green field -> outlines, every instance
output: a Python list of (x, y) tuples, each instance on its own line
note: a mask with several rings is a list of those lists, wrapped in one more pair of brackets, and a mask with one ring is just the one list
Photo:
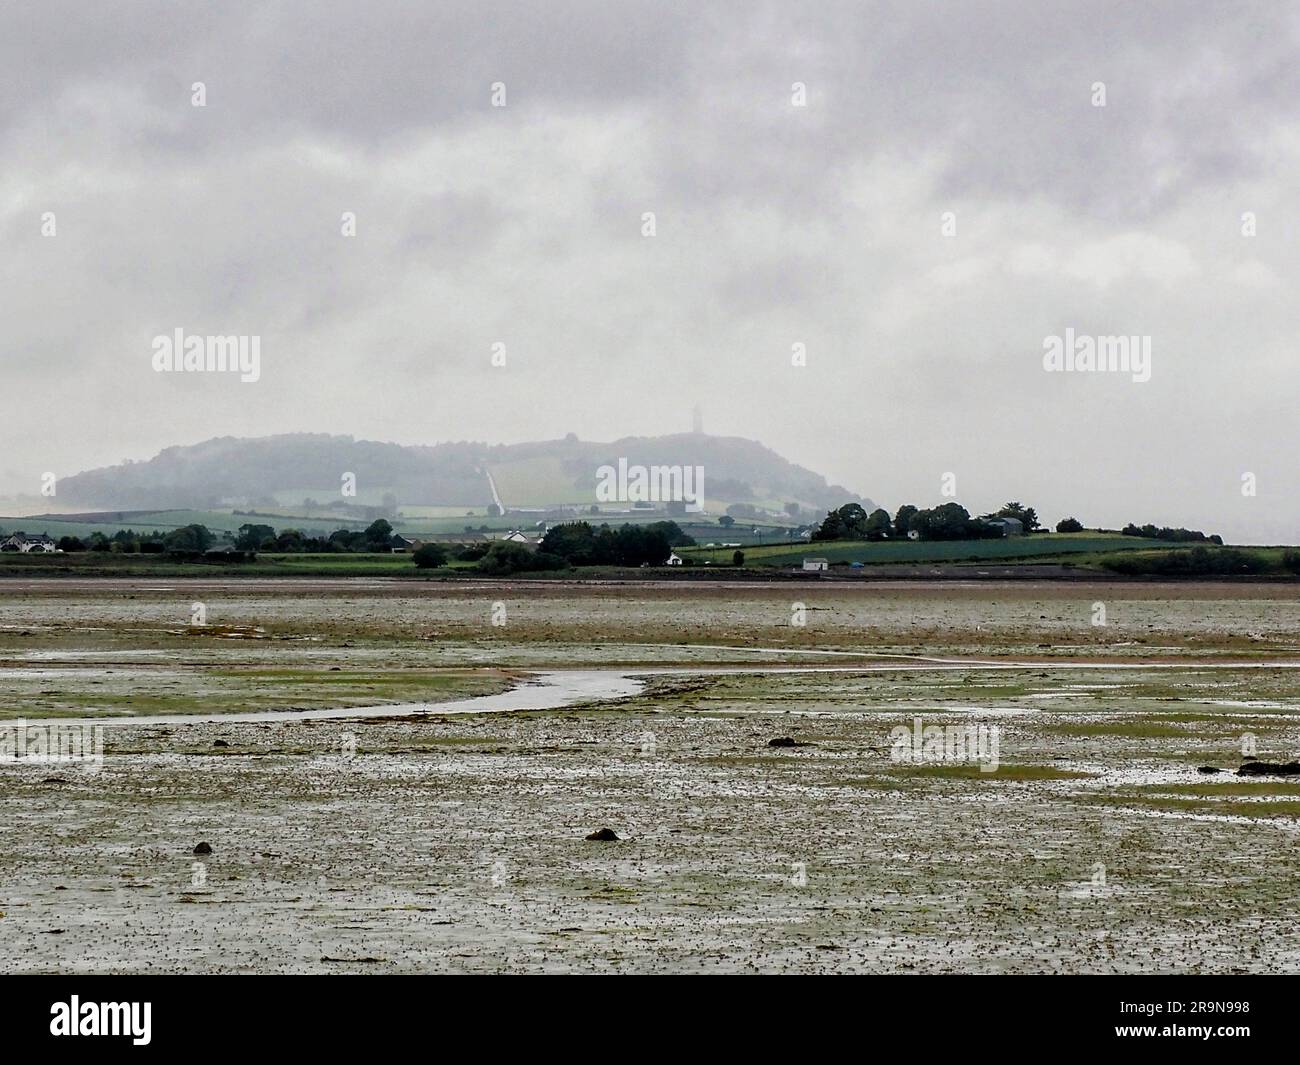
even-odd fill
[[(756, 546), (743, 548), (746, 566), (799, 566), (805, 558), (827, 558), (832, 564), (858, 562), (866, 564), (935, 562), (990, 561), (1033, 557), (1040, 560), (1053, 556), (1133, 550), (1152, 546), (1149, 540), (1095, 532), (1089, 533), (1046, 534), (1002, 539), (953, 541), (885, 541), (881, 542), (841, 541)], [(680, 548), (678, 552), (683, 558), (702, 563), (730, 564), (734, 550), (698, 548)]]
[[(517, 459), (491, 465), (490, 471), (502, 501), (508, 507), (540, 507), (560, 505), (576, 505), (580, 510), (597, 502), (595, 486), (577, 487), (572, 470), (565, 469), (565, 462), (559, 456), (550, 455)], [(733, 503), (745, 502), (762, 509), (780, 513), (784, 505), (784, 499), (761, 497), (739, 500), (706, 494), (705, 505), (711, 514), (720, 515)], [(718, 528), (715, 517), (707, 519), (714, 529)], [(776, 528), (769, 517), (762, 522)], [(745, 519), (737, 518), (737, 527), (745, 523)], [(626, 508), (629, 504), (613, 504)]]
[[(374, 576), (413, 577), (430, 574), (417, 570), (409, 554), (342, 553), (336, 554), (259, 554), (255, 562), (238, 563), (178, 561), (159, 554), (121, 554), (109, 552), (82, 552), (62, 554), (24, 554), (0, 553), (0, 578), (43, 576), (55, 577), (146, 576), (150, 578), (253, 577), (329, 577)], [(432, 573), (443, 574), (472, 569), (473, 563), (454, 562)]]
[(563, 462), (557, 456), (537, 456), (491, 465), (490, 472), (505, 506), (534, 507), (585, 501), (589, 504), (595, 501), (595, 488), (581, 489), (575, 487), (573, 475), (565, 471)]
[[(20, 530), (29, 534), (44, 533), (56, 539), (65, 536), (87, 537), (98, 531), (109, 537), (121, 529), (130, 529), (138, 533), (165, 532), (190, 524), (201, 524), (216, 533), (234, 533), (245, 523), (270, 525), (278, 531), (296, 529), (308, 535), (325, 535), (338, 529), (362, 530), (370, 524), (370, 520), (322, 515), (262, 512), (238, 514), (223, 510), (175, 510), (168, 511), (133, 512), (125, 516), (107, 513), (92, 520), (42, 516), (0, 517), (0, 529), (7, 534)], [(479, 514), (469, 518), (462, 513), (454, 516), (415, 515), (390, 522), (396, 531), (409, 536), (436, 534), (462, 533), (465, 525), (487, 526), (492, 532), (516, 527), (520, 517), (489, 517)]]
[[(779, 528), (747, 525), (726, 529), (709, 522), (693, 523), (681, 516), (678, 524), (699, 543), (739, 543), (746, 569), (797, 567), (807, 558), (824, 558), (836, 566), (941, 563), (987, 564), (1004, 562), (1064, 563), (1086, 569), (1135, 576), (1292, 576), (1283, 562), (1284, 547), (1221, 548), (1191, 543), (1166, 543), (1112, 533), (1051, 533), (992, 540), (762, 543), (762, 538), (781, 534)], [(217, 571), (237, 576), (433, 576), (417, 573), (409, 554), (339, 554), (263, 553), (252, 563), (178, 561), (161, 555), (104, 552), (28, 555), (7, 552), (0, 556), (0, 576), (28, 575), (85, 576), (145, 573), (156, 576), (199, 576)], [(86, 537), (97, 531), (110, 535), (119, 528), (164, 531), (197, 522), (216, 532), (232, 531), (245, 522), (273, 524), (277, 529), (297, 528), (309, 533), (324, 533), (339, 527), (364, 528), (366, 523), (336, 521), (317, 528), (288, 517), (185, 510), (135, 513), (101, 522), (0, 518), (0, 529)], [(461, 535), (465, 525), (488, 526), (492, 534), (514, 527), (519, 517), (510, 518), (431, 518), (393, 523), (397, 531), (414, 537), (436, 533)], [(1219, 570), (1179, 572), (1160, 567), (1172, 556), (1181, 556), (1199, 546), (1211, 556), (1233, 561)], [(731, 568), (736, 547), (678, 547), (675, 551), (689, 563)], [(664, 520), (657, 514), (604, 514), (573, 519), (614, 525)], [(435, 573), (450, 575), (475, 571), (473, 563), (452, 562)], [(583, 569), (587, 577), (619, 573), (614, 566)], [(528, 521), (524, 530), (536, 534)]]
[[(32, 535), (44, 533), (56, 539), (70, 535), (85, 539), (96, 532), (109, 536), (126, 528), (139, 533), (166, 532), (191, 524), (201, 524), (215, 533), (235, 533), (244, 524), (267, 524), (279, 531), (295, 528), (307, 535), (326, 535), (338, 529), (361, 530), (371, 524), (368, 519), (321, 514), (297, 514), (292, 507), (276, 507), (240, 513), (229, 510), (179, 510), (116, 512), (62, 516), (0, 516), (0, 530), (6, 535), (19, 530)], [(395, 531), (410, 537), (437, 535), (464, 535), (465, 526), (497, 532), (520, 528), (535, 536), (540, 514), (486, 516), (483, 508), (415, 507), (401, 509), (399, 518), (390, 520)], [(680, 514), (672, 520), (699, 542), (738, 542), (745, 545), (774, 540), (782, 536), (786, 527), (770, 522), (738, 522), (730, 530), (720, 526), (715, 518)], [(666, 520), (663, 512), (609, 513), (567, 515), (563, 520), (613, 525), (649, 523)]]

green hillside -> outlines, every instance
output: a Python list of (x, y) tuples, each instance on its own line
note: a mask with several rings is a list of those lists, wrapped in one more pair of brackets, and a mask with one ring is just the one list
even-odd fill
[(629, 438), (606, 442), (584, 441), (571, 434), (561, 439), (507, 445), (467, 442), (406, 446), (326, 434), (288, 434), (259, 438), (217, 438), (198, 444), (166, 448), (153, 458), (68, 475), (59, 480), (59, 503), (82, 510), (297, 510), (310, 514), (326, 513), (339, 503), (392, 511), (397, 508), (484, 510), (492, 501), (489, 471), (507, 508), (595, 504), (599, 469), (605, 465), (701, 467), (707, 501), (720, 509), (736, 502), (781, 514), (787, 504), (799, 504), (809, 520), (854, 498), (871, 508), (873, 503), (749, 439), (693, 433)]

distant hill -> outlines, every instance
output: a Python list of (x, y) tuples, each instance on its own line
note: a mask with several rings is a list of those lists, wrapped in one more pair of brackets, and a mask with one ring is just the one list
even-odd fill
[(753, 440), (693, 433), (653, 437), (633, 437), (606, 443), (582, 441), (571, 435), (563, 439), (511, 445), (460, 442), (414, 447), (324, 434), (289, 434), (258, 438), (217, 437), (197, 445), (169, 447), (150, 460), (96, 469), (59, 479), (57, 496), (63, 506), (95, 510), (205, 509), (299, 504), (308, 499), (324, 504), (339, 500), (343, 474), (356, 475), (356, 503), (372, 505), (481, 507), (493, 502), (492, 482), (507, 509), (595, 503), (598, 467), (626, 458), (630, 464), (703, 466), (707, 505), (715, 513), (737, 502), (776, 512), (791, 501), (815, 512), (856, 499), (869, 508), (875, 504), (789, 461)]

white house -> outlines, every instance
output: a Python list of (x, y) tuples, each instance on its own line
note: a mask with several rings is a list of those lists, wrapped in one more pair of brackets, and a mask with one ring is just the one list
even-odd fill
[(503, 536), (498, 538), (503, 540), (518, 543), (528, 544), (532, 542), (520, 529), (515, 529), (510, 531)]
[(33, 536), (22, 533), (16, 533), (0, 543), (0, 551), (16, 551), (24, 553), (53, 553), (57, 551), (56, 541), (44, 534)]
[(674, 552), (669, 555), (665, 563), (670, 566), (679, 566), (683, 564), (683, 560)]
[(829, 561), (825, 558), (803, 558), (802, 569), (805, 571), (824, 571), (829, 569)]

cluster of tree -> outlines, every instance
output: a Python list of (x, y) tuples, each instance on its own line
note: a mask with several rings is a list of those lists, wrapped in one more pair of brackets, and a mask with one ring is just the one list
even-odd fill
[[(893, 524), (887, 512), (880, 508), (868, 514), (859, 503), (849, 503), (836, 510), (828, 511), (826, 518), (813, 532), (812, 540), (882, 540), (893, 534)], [(915, 513), (916, 508), (906, 508)]]
[(1214, 548), (1196, 546), (1185, 550), (1154, 552), (1126, 552), (1104, 562), (1105, 566), (1112, 571), (1128, 575), (1174, 576), (1237, 575), (1267, 573), (1270, 567), (1267, 559), (1260, 554), (1229, 548)]
[(506, 541), (497, 541), (489, 545), (486, 552), (477, 563), (478, 570), (487, 575), (502, 576), (517, 572), (558, 570), (568, 568), (569, 563), (563, 558), (544, 550), (534, 550), (517, 543)]
[(604, 524), (594, 529), (586, 520), (552, 526), (536, 550), (509, 540), (451, 546), (434, 543), (423, 544), (412, 555), (417, 568), (427, 569), (443, 567), (452, 558), (476, 563), (480, 572), (496, 576), (528, 571), (546, 571), (586, 565), (639, 566), (664, 564), (673, 547), (692, 545), (695, 541), (671, 520), (642, 525), (626, 524), (616, 529)]
[[(290, 527), (279, 532), (269, 524), (246, 523), (238, 528), (233, 545), (237, 550), (251, 552), (296, 553), (334, 553), (387, 552), (395, 545), (393, 527), (386, 519), (377, 519), (364, 530), (339, 529), (326, 536), (310, 536)], [(56, 545), (66, 552), (87, 551), (110, 551), (123, 553), (204, 552), (218, 543), (218, 536), (201, 524), (192, 524), (167, 532), (137, 533), (130, 529), (120, 530), (110, 536), (97, 532), (86, 538), (64, 536)]]
[[(880, 540), (890, 538), (903, 538), (914, 532), (923, 540), (948, 540), (989, 538), (1001, 535), (1000, 530), (988, 526), (985, 519), (972, 519), (968, 512), (955, 502), (928, 509), (921, 509), (909, 504), (901, 506), (892, 519), (882, 508), (868, 514), (858, 503), (850, 503), (828, 513), (812, 535), (812, 540)], [(1222, 545), (1222, 537), (1188, 529), (1129, 524), (1121, 531), (1125, 535), (1175, 542), (1198, 542)], [(1026, 534), (1042, 529), (1035, 509), (1011, 500), (990, 517), (1018, 518)], [(1056, 531), (1062, 533), (1082, 532), (1084, 525), (1074, 517), (1066, 517), (1056, 524)]]
[(1018, 500), (1007, 503), (995, 513), (997, 517), (1020, 519), (1025, 533), (1031, 533), (1040, 529), (1040, 523), (1034, 507), (1024, 507)]
[(216, 542), (214, 534), (203, 525), (193, 524), (167, 532), (157, 531), (145, 533), (138, 533), (131, 529), (121, 529), (110, 535), (99, 532), (92, 533), (88, 537), (64, 536), (57, 541), (57, 548), (69, 553), (85, 551), (123, 553), (127, 554), (202, 551), (206, 550)]
[(640, 525), (625, 524), (614, 530), (607, 524), (594, 528), (586, 521), (556, 525), (548, 530), (541, 543), (539, 552), (554, 555), (570, 565), (605, 565), (634, 566), (663, 564), (675, 546), (688, 546), (694, 544), (694, 539), (685, 534), (673, 520)]
[(68, 553), (89, 551), (123, 553), (154, 553), (163, 551), (162, 533), (137, 533), (133, 530), (126, 529), (118, 531), (110, 536), (97, 531), (85, 538), (66, 535), (60, 538), (56, 544), (57, 548)]
[[(830, 512), (812, 534), (812, 540), (862, 540), (875, 541), (890, 538), (904, 538), (914, 532), (922, 540), (956, 540), (994, 538), (1002, 535), (1001, 530), (971, 516), (965, 508), (954, 502), (927, 509), (921, 509), (909, 504), (901, 505), (893, 519), (881, 508), (868, 514), (860, 504), (851, 503)], [(1035, 530), (1039, 524), (1035, 511), (1013, 501), (998, 511), (998, 516), (1019, 518), (1027, 532)]]
[(917, 532), (921, 540), (943, 541), (948, 540), (967, 540), (1002, 537), (1002, 530), (978, 519), (974, 519), (964, 507), (954, 502), (928, 509), (917, 510), (906, 518), (906, 528), (908, 532)]
[(497, 541), (490, 544), (474, 544), (451, 548), (437, 543), (426, 543), (416, 549), (412, 556), (416, 567), (422, 569), (435, 569), (446, 565), (451, 557), (476, 562), (479, 571), (489, 575), (500, 576), (518, 572), (564, 569), (569, 565), (564, 559), (545, 551), (531, 549), (521, 544), (508, 541)]
[(449, 551), (444, 545), (436, 543), (424, 543), (413, 552), (412, 557), (415, 564), (419, 569), (436, 568), (446, 565), (449, 558)]
[(265, 524), (243, 524), (238, 530), (234, 546), (239, 550), (284, 553), (317, 553), (382, 552), (389, 551), (394, 543), (393, 527), (386, 519), (377, 519), (364, 530), (339, 529), (326, 536), (309, 536), (296, 529), (286, 529), (278, 533), (272, 526)]
[(412, 558), (418, 568), (438, 568), (445, 565), (452, 559), (468, 562), (480, 562), (488, 555), (494, 545), (486, 542), (480, 542), (460, 544), (445, 544), (430, 542), (422, 545), (413, 552)]
[(1151, 538), (1171, 542), (1207, 542), (1221, 545), (1223, 541), (1220, 535), (1207, 535), (1201, 531), (1191, 530), (1183, 528), (1157, 527), (1151, 523), (1139, 527), (1131, 522), (1120, 531), (1123, 535), (1136, 537)]

